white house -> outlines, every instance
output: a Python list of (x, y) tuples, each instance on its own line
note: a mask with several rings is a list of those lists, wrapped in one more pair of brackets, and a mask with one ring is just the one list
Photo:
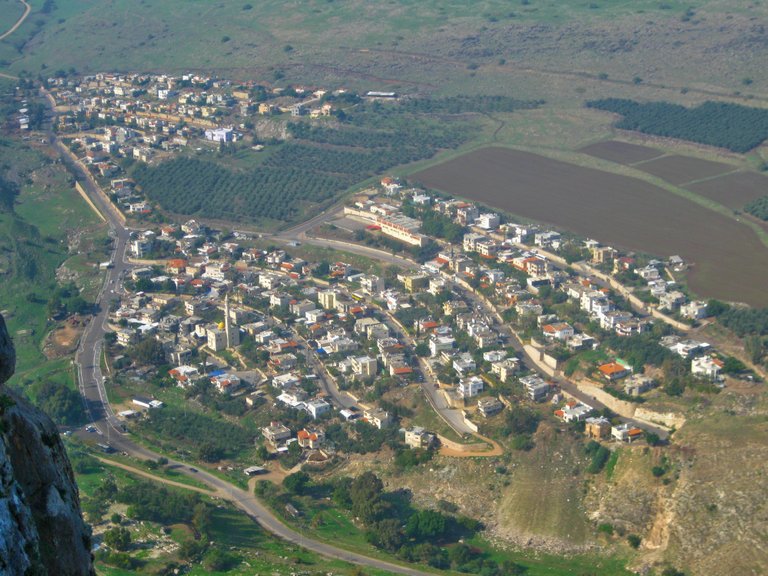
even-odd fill
[(461, 379), (456, 392), (463, 398), (471, 398), (483, 391), (484, 381), (480, 378), (476, 376), (472, 376), (472, 377)]
[(724, 363), (720, 360), (711, 356), (704, 355), (692, 359), (691, 370), (692, 374), (698, 376), (714, 381), (718, 380)]

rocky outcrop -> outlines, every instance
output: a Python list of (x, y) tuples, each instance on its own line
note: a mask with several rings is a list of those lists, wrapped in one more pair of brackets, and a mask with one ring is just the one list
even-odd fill
[[(77, 488), (69, 461), (54, 423), (44, 414), (31, 406), (13, 392), (0, 386), (0, 571), (0, 576), (89, 576), (94, 574), (92, 562), (90, 530), (82, 519)], [(13, 374), (15, 354), (2, 317), (0, 315), (0, 385)]]

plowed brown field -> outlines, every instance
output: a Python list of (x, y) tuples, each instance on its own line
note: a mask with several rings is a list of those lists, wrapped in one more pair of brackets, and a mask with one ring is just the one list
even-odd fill
[(690, 288), (703, 297), (711, 297), (763, 306), (768, 304), (768, 250), (749, 227), (641, 180), (566, 163), (530, 153), (498, 147), (488, 147), (429, 168), (412, 176), (425, 186), (489, 205), (514, 214), (551, 224), (606, 243), (663, 257), (678, 254), (694, 265), (689, 277)]

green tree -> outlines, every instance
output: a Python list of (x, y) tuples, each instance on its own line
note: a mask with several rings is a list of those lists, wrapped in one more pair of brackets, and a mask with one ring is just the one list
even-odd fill
[(354, 515), (362, 520), (364, 524), (369, 525), (383, 517), (388, 509), (388, 506), (382, 498), (384, 487), (383, 483), (374, 473), (367, 471), (356, 478), (352, 481), (349, 491), (351, 503), (351, 510)]
[(208, 538), (212, 522), (212, 510), (208, 505), (202, 502), (200, 502), (194, 506), (192, 514), (192, 524), (199, 534), (200, 534), (206, 538)]
[(447, 526), (447, 518), (439, 512), (427, 509), (418, 512), (412, 515), (407, 522), (405, 530), (407, 535), (418, 540), (439, 540), (444, 536)]
[(300, 495), (304, 494), (311, 479), (307, 473), (299, 471), (285, 477), (283, 481), (283, 486), (290, 492), (294, 494)]
[(106, 545), (115, 550), (124, 551), (130, 547), (131, 541), (131, 536), (129, 531), (123, 527), (115, 527), (108, 530), (104, 533), (104, 541)]
[(401, 527), (401, 522), (396, 519), (388, 518), (390, 519), (384, 519), (374, 523), (367, 532), (367, 537), (370, 542), (376, 546), (391, 552), (396, 552), (403, 544), (405, 539)]

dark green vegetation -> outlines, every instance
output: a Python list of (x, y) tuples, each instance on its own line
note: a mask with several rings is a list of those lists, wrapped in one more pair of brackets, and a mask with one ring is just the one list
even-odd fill
[(744, 210), (750, 214), (763, 220), (768, 220), (768, 195), (755, 199), (744, 206)]
[(758, 146), (768, 137), (768, 110), (748, 107), (734, 104), (717, 102), (706, 102), (695, 108), (688, 108), (684, 106), (667, 102), (640, 103), (629, 99), (610, 98), (606, 99), (588, 101), (586, 106), (619, 114), (624, 117), (615, 126), (619, 128), (659, 136), (676, 138), (728, 149), (734, 152), (745, 153)]
[[(343, 477), (327, 482), (312, 482), (311, 477), (301, 472), (286, 477), (283, 484), (288, 493), (280, 493), (271, 484), (262, 482), (257, 485), (257, 493), (269, 500), (277, 510), (282, 511), (289, 502), (303, 514), (310, 516), (310, 525), (323, 533), (323, 525), (342, 510), (349, 510), (350, 517), (343, 520), (347, 523), (353, 518), (363, 525), (365, 541), (408, 562), (416, 562), (443, 569), (453, 568), (465, 572), (494, 576), (507, 573), (508, 565), (501, 567), (480, 550), (461, 544), (459, 540), (472, 537), (481, 527), (475, 520), (430, 509), (416, 509), (411, 503), (411, 494), (407, 490), (385, 491), (383, 482), (372, 472), (366, 472), (355, 478)], [(326, 501), (327, 496), (337, 508), (333, 508)], [(333, 523), (339, 523), (342, 518), (335, 518)]]
[[(187, 158), (178, 158), (153, 167), (142, 165), (135, 168), (132, 174), (149, 198), (171, 212), (240, 221), (268, 220), (286, 222), (305, 214), (309, 208), (330, 200), (348, 188), (390, 168), (431, 157), (441, 150), (456, 148), (469, 141), (477, 132), (477, 127), (458, 114), (499, 108), (508, 111), (535, 107), (539, 104), (506, 97), (480, 98), (457, 98), (414, 100), (402, 104), (358, 103), (339, 114), (336, 122), (314, 125), (307, 122), (295, 122), (287, 125), (293, 139), (280, 145), (258, 166), (248, 171), (236, 172), (212, 162)], [(439, 120), (430, 116), (432, 105), (441, 115)]]
[(253, 435), (240, 426), (224, 421), (215, 419), (199, 413), (180, 410), (171, 406), (167, 406), (162, 410), (151, 411), (149, 418), (141, 424), (142, 430), (151, 434), (164, 441), (170, 439), (195, 448), (197, 457), (204, 461), (215, 462), (223, 458), (232, 457), (245, 447), (252, 446)]
[[(278, 539), (265, 532), (248, 516), (230, 506), (206, 496), (140, 479), (120, 468), (114, 468), (96, 460), (80, 445), (70, 441), (68, 451), (76, 474), (84, 509), (90, 521), (108, 524), (103, 537), (104, 546), (96, 553), (97, 573), (111, 576), (172, 574), (178, 570), (191, 575), (227, 574), (231, 576), (250, 576), (255, 573), (270, 573), (277, 566), (312, 575), (332, 573), (343, 575), (358, 574), (352, 566), (339, 561), (329, 560)], [(383, 576), (384, 572), (366, 569), (366, 574)]]

